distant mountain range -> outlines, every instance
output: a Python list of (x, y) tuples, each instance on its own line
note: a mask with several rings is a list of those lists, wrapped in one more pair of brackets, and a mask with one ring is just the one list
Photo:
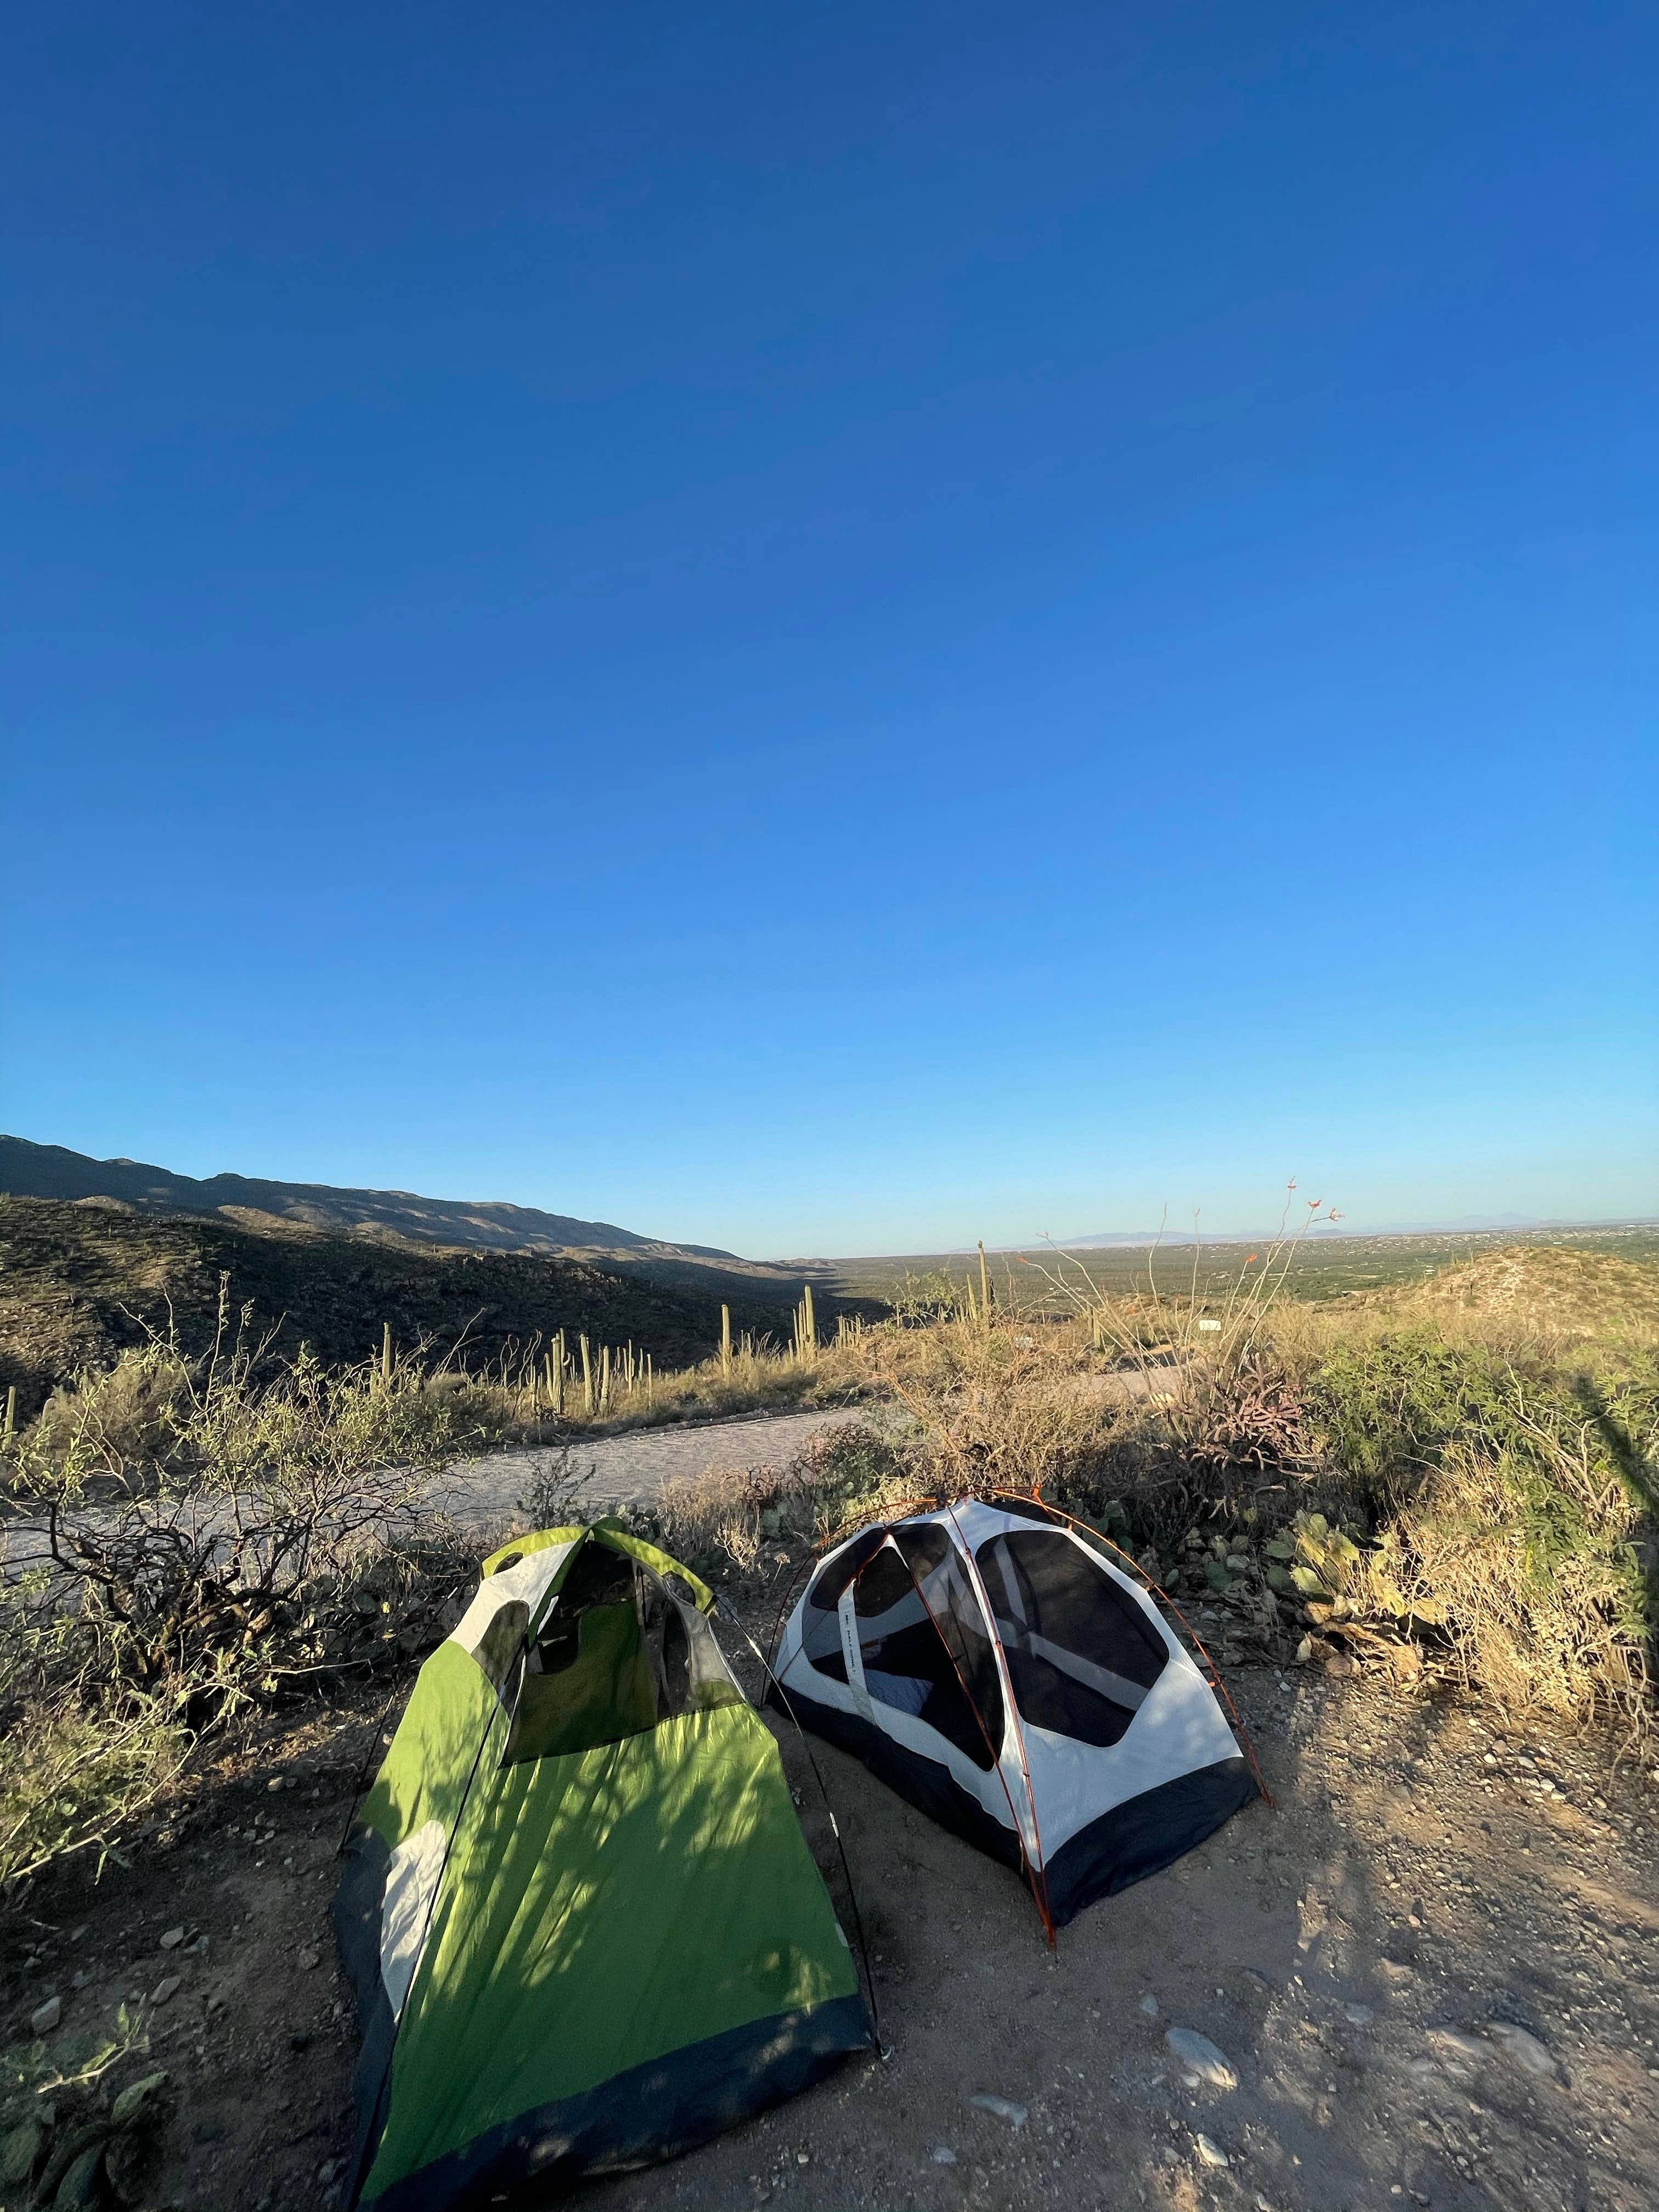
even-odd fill
[(125, 1158), (97, 1160), (59, 1146), (0, 1135), (0, 1194), (71, 1201), (102, 1201), (149, 1212), (222, 1216), (246, 1227), (313, 1229), (375, 1242), (589, 1259), (616, 1258), (708, 1262), (725, 1267), (749, 1265), (717, 1248), (674, 1243), (610, 1224), (553, 1214), (505, 1202), (437, 1200), (403, 1192), (356, 1189), (246, 1177), (227, 1172), (200, 1180)]
[[(536, 1255), (615, 1265), (691, 1287), (708, 1273), (751, 1278), (762, 1295), (782, 1282), (833, 1279), (838, 1264), (823, 1259), (756, 1261), (714, 1247), (673, 1243), (609, 1223), (563, 1216), (508, 1202), (434, 1199), (414, 1194), (284, 1182), (223, 1173), (202, 1180), (123, 1158), (100, 1161), (63, 1147), (0, 1134), (0, 1194), (118, 1206), (142, 1212), (214, 1217), (264, 1233), (319, 1231), (386, 1246)], [(1316, 1238), (1470, 1234), (1605, 1225), (1508, 1212), (1449, 1220), (1368, 1226), (1346, 1222), (1318, 1229)], [(1164, 1229), (1085, 1233), (1053, 1240), (1063, 1250), (1271, 1243), (1274, 1230), (1212, 1231), (1170, 1225)], [(998, 1249), (1037, 1251), (1042, 1239)]]

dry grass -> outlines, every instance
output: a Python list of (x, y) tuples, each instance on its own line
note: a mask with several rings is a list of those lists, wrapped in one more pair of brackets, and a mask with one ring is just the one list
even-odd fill
[(999, 1488), (1024, 1491), (1066, 1481), (1098, 1450), (1111, 1400), (1117, 1396), (1107, 1364), (1091, 1355), (1075, 1328), (996, 1327), (963, 1319), (939, 1322), (922, 1340), (927, 1357), (892, 1375), (890, 1388), (917, 1427), (916, 1474), (926, 1486), (949, 1493)]
[(1397, 1316), (1416, 1315), (1441, 1323), (1473, 1322), (1486, 1329), (1517, 1330), (1549, 1346), (1608, 1339), (1625, 1345), (1651, 1346), (1659, 1342), (1659, 1267), (1563, 1247), (1514, 1246), (1441, 1272), (1389, 1303)]
[(607, 1388), (600, 1385), (601, 1346), (590, 1346), (591, 1394), (575, 1376), (568, 1376), (556, 1395), (548, 1383), (544, 1355), (509, 1354), (483, 1375), (444, 1366), (429, 1375), (427, 1389), (453, 1402), (458, 1417), (487, 1441), (550, 1443), (676, 1423), (717, 1419), (750, 1413), (854, 1404), (879, 1385), (883, 1346), (891, 1341), (890, 1332), (855, 1328), (810, 1348), (744, 1334), (734, 1342), (729, 1363), (717, 1355), (683, 1369), (648, 1370), (631, 1347), (613, 1347)]

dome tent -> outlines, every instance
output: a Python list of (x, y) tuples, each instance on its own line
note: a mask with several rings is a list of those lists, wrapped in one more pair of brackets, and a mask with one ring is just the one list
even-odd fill
[(805, 2087), (872, 2035), (851, 1955), (802, 1835), (773, 1736), (732, 1676), (707, 1621), (713, 1594), (667, 1555), (610, 1520), (526, 1536), (485, 1562), (479, 1590), (452, 1634), (424, 1663), (387, 1755), (349, 1836), (334, 1922), (364, 2030), (356, 2088), (361, 2134), (353, 2202), (390, 2212), (487, 2203), (526, 2179), (547, 2187), (672, 2155)]
[(971, 1498), (862, 1529), (825, 1556), (793, 1610), (777, 1647), (774, 1696), (817, 1733), (856, 1755), (900, 1795), (992, 1856), (1024, 1870), (1050, 1930), (1095, 1900), (1158, 1870), (1198, 1844), (1258, 1794), (1258, 1783), (1210, 1685), (1143, 1590), (1069, 1524), (1035, 1500), (1000, 1497), (991, 1503)]

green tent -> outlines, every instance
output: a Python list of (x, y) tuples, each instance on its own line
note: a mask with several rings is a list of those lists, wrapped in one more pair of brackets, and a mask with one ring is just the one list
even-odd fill
[(353, 2201), (388, 2212), (488, 2203), (527, 2179), (544, 2187), (672, 2155), (805, 2087), (872, 2037), (851, 1954), (803, 1838), (774, 1739), (732, 1676), (708, 1623), (713, 1594), (670, 1557), (610, 1520), (526, 1536), (486, 1561), (478, 1592), (453, 1634), (424, 1664), (381, 1770), (351, 1831), (334, 1920), (364, 2029), (357, 2088), (362, 2136)]

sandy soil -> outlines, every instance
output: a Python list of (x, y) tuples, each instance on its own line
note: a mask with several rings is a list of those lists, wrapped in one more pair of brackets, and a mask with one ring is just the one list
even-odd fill
[[(1651, 2212), (1659, 2189), (1659, 1785), (1587, 1737), (1558, 1744), (1499, 1731), (1490, 1712), (1403, 1693), (1378, 1678), (1258, 1668), (1231, 1673), (1278, 1806), (1256, 1805), (1173, 1869), (1084, 1913), (1050, 1954), (1021, 1883), (896, 1800), (851, 1759), (813, 1746), (844, 1832), (871, 1948), (887, 2059), (860, 2061), (774, 2115), (669, 2166), (589, 2188), (589, 2212), (693, 2212), (775, 2202), (807, 2212), (1056, 2206), (1538, 2208), (1538, 2212)], [(105, 2090), (164, 2066), (172, 2110), (145, 2203), (238, 2212), (339, 2203), (356, 2033), (326, 1922), (338, 1837), (379, 1711), (370, 1700), (250, 1729), (125, 1866), (70, 1870), (40, 1884), (0, 1937), (0, 1998), (16, 2042), (65, 2063), (128, 2002), (148, 2016), (150, 2048), (111, 2069)], [(781, 1740), (809, 1836), (848, 1918), (816, 1784), (787, 1722)], [(1237, 2087), (1196, 2081), (1164, 2039), (1170, 2027), (1198, 2030), (1224, 2053)], [(63, 2023), (32, 2044), (30, 2014), (55, 1994)], [(981, 2094), (1024, 2110), (1023, 2119), (974, 2106)]]

